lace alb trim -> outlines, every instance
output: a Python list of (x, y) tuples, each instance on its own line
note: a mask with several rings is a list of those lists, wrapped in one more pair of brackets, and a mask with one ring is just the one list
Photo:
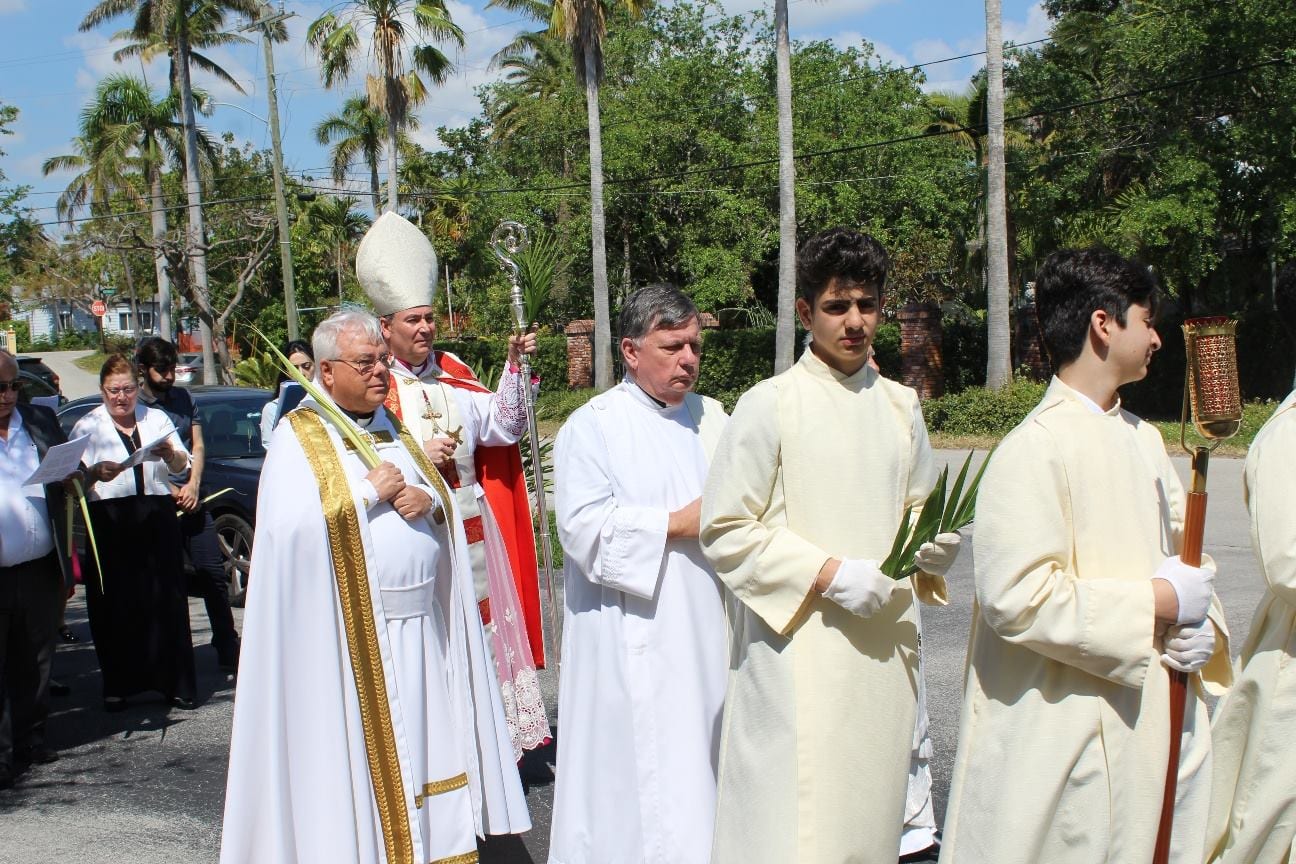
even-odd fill
[(513, 680), (501, 680), (502, 700), (515, 759), (520, 761), (524, 750), (536, 749), (552, 737), (536, 670), (532, 668), (523, 667), (516, 670)]

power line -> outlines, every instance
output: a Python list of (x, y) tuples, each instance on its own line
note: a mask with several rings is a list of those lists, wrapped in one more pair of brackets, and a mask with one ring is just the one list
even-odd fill
[[(1072, 111), (1133, 97), (1179, 88), (1191, 84), (1217, 79), (1286, 63), (1285, 58), (1272, 58), (1249, 65), (1223, 70), (1054, 107), (1041, 109), (1005, 118), (1005, 122), (1015, 122)], [(793, 158), (800, 161), (873, 149), (899, 144), (943, 137), (984, 128), (984, 127), (941, 129), (858, 144), (796, 154)], [(654, 175), (605, 179), (605, 185), (614, 186), (640, 184), (772, 165), (777, 163), (778, 156), (742, 162), (670, 172)], [(476, 195), (552, 192), (587, 188), (585, 181), (551, 186), (510, 187), (474, 190)], [(37, 223), (43, 225), (89, 221), (97, 219), (150, 214), (156, 210), (144, 210), (135, 212)], [(444, 197), (443, 193), (427, 193), (409, 192), (408, 197)], [(252, 196), (245, 199), (229, 199), (204, 203), (229, 203), (236, 200), (264, 200), (267, 196)], [(183, 209), (184, 205), (173, 205), (159, 210)]]

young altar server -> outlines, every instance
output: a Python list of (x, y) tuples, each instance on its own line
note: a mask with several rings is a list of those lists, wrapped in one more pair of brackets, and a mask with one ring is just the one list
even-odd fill
[(1210, 789), (1211, 743), (1202, 689), (1221, 694), (1231, 679), (1227, 632), (1212, 586), (1214, 566), (1190, 567), (1180, 561), (1185, 495), (1157, 428), (1121, 408), (1117, 389), (1142, 378), (1161, 341), (1153, 326), (1159, 291), (1148, 269), (1105, 250), (1062, 250), (1048, 257), (1036, 277), (1037, 307), (1042, 337), (1058, 375), (1032, 413), (997, 447), (980, 487), (974, 535), (975, 595), (959, 741), (940, 860), (957, 864), (1083, 864), (1151, 861), (1158, 828), (1169, 749), (1169, 666), (1191, 674), (1178, 777), (1171, 862), (1202, 862)]
[(621, 349), (628, 373), (622, 383), (575, 412), (558, 435), (555, 447), (557, 525), (565, 554), (565, 613), (559, 705), (563, 733), (559, 743), (549, 863), (554, 864), (708, 864), (713, 826), (718, 729), (725, 690), (727, 643), (722, 587), (702, 555), (697, 539), (700, 498), (709, 462), (727, 418), (720, 403), (691, 393), (699, 371), (699, 313), (691, 300), (669, 284), (645, 286), (627, 298), (620, 317)]
[(741, 398), (713, 459), (703, 499), (701, 537), (704, 552), (736, 599), (720, 756), (713, 864), (843, 864), (895, 864), (899, 851), (915, 726), (918, 632), (913, 598), (945, 602), (944, 576), (958, 551), (958, 534), (941, 535), (919, 553), (921, 572), (912, 580), (893, 581), (880, 572), (906, 506), (922, 504), (938, 475), (915, 391), (881, 377), (867, 363), (889, 266), (888, 255), (875, 238), (836, 227), (809, 238), (798, 253), (798, 316), (814, 339), (793, 368), (758, 385)]
[[(1267, 585), (1242, 652), (1240, 677), (1214, 714), (1215, 767), (1210, 821), (1212, 861), (1242, 864), (1291, 861), (1296, 855), (1296, 753), (1289, 749), (1289, 739), (1296, 727), (1296, 667), (1291, 662), (1296, 653), (1296, 508), (1291, 497), (1296, 481), (1296, 394), (1293, 390), (1259, 432), (1249, 450), (1245, 466), (1244, 487), (1251, 523), (1252, 543)], [(1296, 261), (1291, 261), (1280, 272), (1276, 293), (1279, 314), (1290, 324), (1296, 323)]]

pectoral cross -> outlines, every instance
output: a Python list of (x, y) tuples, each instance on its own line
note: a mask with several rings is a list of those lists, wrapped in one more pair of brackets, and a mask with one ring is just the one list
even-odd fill
[(433, 410), (425, 389), (422, 394), (425, 405), (424, 410), (421, 417), (426, 420), (434, 421), (434, 427), (436, 426), (435, 421), (439, 420), (444, 415)]
[(446, 433), (447, 437), (455, 441), (457, 447), (462, 444), (463, 427), (461, 425), (454, 430)]

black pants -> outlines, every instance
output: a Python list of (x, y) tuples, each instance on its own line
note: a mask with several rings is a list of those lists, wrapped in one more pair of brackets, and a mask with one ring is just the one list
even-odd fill
[(222, 666), (237, 666), (239, 654), (239, 640), (228, 598), (228, 582), (213, 520), (206, 507), (200, 507), (197, 512), (183, 515), (180, 520), (183, 545), (194, 571), (187, 584), (188, 595), (203, 599), (213, 635), (212, 642)]
[(62, 605), (63, 578), (55, 554), (11, 567), (0, 567), (0, 765), (13, 768), (15, 749), (38, 747), (44, 744), (44, 722), (48, 713), (50, 672)]

